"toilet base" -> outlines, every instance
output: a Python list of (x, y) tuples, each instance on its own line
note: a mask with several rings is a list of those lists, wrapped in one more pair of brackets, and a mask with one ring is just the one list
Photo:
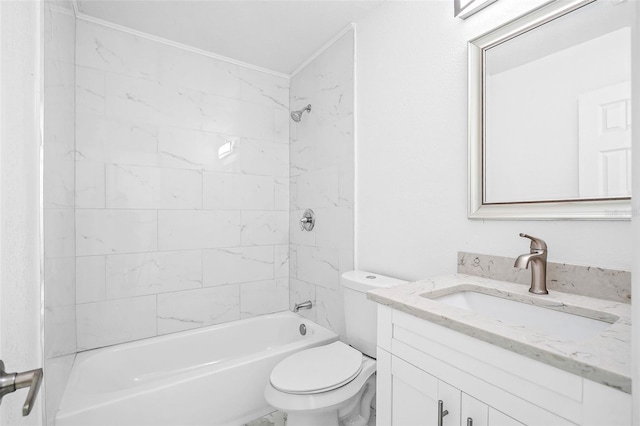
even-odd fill
[(372, 412), (371, 405), (376, 393), (376, 374), (373, 374), (366, 382), (361, 391), (355, 399), (338, 411), (339, 423), (342, 426), (367, 426), (369, 420)]
[(287, 412), (287, 426), (366, 426), (371, 414), (371, 408), (370, 406), (375, 395), (376, 387), (376, 373), (370, 375), (357, 393), (346, 400), (326, 407), (300, 411), (277, 407), (282, 411)]

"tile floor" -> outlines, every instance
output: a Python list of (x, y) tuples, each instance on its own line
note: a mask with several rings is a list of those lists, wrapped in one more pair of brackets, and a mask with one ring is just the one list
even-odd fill
[[(249, 422), (242, 426), (286, 426), (287, 421), (287, 417), (286, 413), (276, 411), (267, 415)], [(372, 409), (372, 414), (370, 418), (367, 426), (376, 426), (376, 421), (375, 410)]]
[(287, 417), (285, 413), (279, 411), (275, 411), (267, 415), (249, 422), (242, 426), (285, 426)]

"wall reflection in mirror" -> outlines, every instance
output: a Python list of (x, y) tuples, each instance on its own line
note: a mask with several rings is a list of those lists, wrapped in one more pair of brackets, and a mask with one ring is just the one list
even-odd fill
[(484, 85), (483, 204), (595, 199), (628, 198), (631, 194), (631, 38), (632, 2), (604, 1), (594, 2), (489, 48), (484, 51)]

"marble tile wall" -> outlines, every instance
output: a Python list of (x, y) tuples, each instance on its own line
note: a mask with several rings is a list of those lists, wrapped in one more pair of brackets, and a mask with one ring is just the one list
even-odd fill
[(245, 68), (81, 20), (77, 22), (76, 90), (75, 225), (76, 229), (75, 248), (77, 347), (82, 350), (288, 309), (289, 301), (289, 83), (287, 79)]
[[(304, 114), (300, 123), (289, 122), (290, 144), (290, 305), (311, 299), (314, 309), (299, 312), (312, 320), (344, 336), (343, 298), (340, 283), (340, 273), (353, 269), (354, 221), (354, 40), (353, 31), (349, 31), (292, 78), (289, 101), (293, 110), (298, 110), (311, 103), (313, 111)], [(299, 221), (304, 211), (310, 207), (316, 214), (315, 228), (309, 232), (300, 230)]]
[(44, 328), (45, 376), (44, 391), (46, 404), (45, 411), (47, 419), (50, 423), (60, 403), (76, 350), (75, 268), (74, 211), (74, 123), (75, 109), (74, 80), (75, 16), (59, 2), (47, 1), (43, 3), (44, 47), (44, 134), (43, 149), (44, 279)]
[[(626, 303), (631, 303), (631, 275), (630, 271), (614, 270), (594, 267), (548, 262), (547, 267), (547, 288), (552, 290)], [(531, 282), (531, 270), (514, 268), (515, 258), (460, 252), (458, 252), (458, 273), (505, 281), (513, 282), (529, 286)]]

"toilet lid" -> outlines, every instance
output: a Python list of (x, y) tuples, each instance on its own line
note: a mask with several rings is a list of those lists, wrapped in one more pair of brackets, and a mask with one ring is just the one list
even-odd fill
[(338, 388), (354, 379), (360, 372), (362, 368), (362, 354), (353, 348), (341, 342), (335, 342), (331, 344), (301, 351), (290, 356), (279, 363), (272, 371), (270, 381), (273, 387), (283, 392), (295, 394), (306, 394), (323, 392)]

